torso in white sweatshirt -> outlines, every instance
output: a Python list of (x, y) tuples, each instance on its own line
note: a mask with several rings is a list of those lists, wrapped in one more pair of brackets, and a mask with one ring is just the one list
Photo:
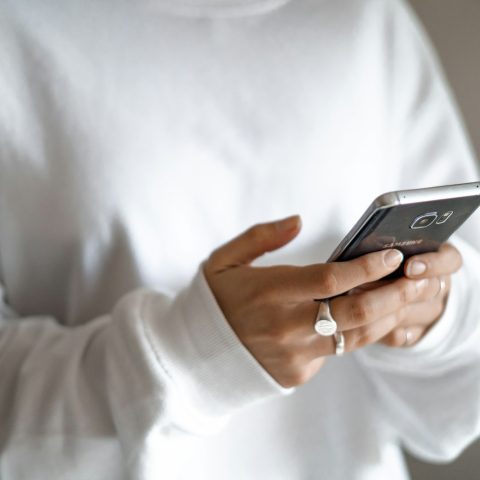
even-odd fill
[[(457, 277), (445, 317), (416, 348), (395, 351), (380, 347), (329, 361), (314, 380), (292, 393), (284, 391), (260, 367), (231, 332), (198, 270), (199, 263), (217, 246), (254, 223), (297, 213), (303, 215), (303, 234), (291, 245), (259, 262), (303, 264), (324, 261), (374, 196), (388, 190), (474, 180), (476, 173), (463, 134), (425, 39), (403, 4), (394, 0), (212, 2), (36, 1), (6, 0), (0, 8), (0, 280), (5, 288), (5, 314), (0, 341), (0, 413), (10, 424), (2, 434), (1, 478), (177, 478), (185, 479), (348, 480), (405, 479), (399, 443), (428, 458), (451, 458), (478, 432), (479, 369), (469, 340), (477, 338), (480, 307), (471, 293), (480, 282), (474, 267), (480, 258), (467, 244), (462, 248), (468, 265)], [(464, 238), (478, 242), (479, 218), (464, 229)], [(450, 389), (465, 393), (454, 400), (468, 419), (451, 411)]]

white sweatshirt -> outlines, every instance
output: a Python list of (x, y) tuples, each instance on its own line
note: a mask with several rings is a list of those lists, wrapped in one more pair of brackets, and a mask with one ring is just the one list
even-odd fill
[(480, 432), (480, 295), (479, 214), (471, 218), (457, 239), (466, 266), (456, 275), (445, 315), (415, 348), (393, 349), (377, 345), (340, 358), (330, 358), (312, 382), (291, 392), (281, 388), (259, 365), (233, 334), (198, 268), (211, 250), (252, 224), (298, 213), (303, 217), (304, 231), (291, 245), (259, 262), (304, 264), (324, 261), (374, 196), (389, 190), (477, 180), (478, 176), (457, 115), (424, 35), (406, 6), (396, 0), (100, 0), (3, 0), (0, 4), (0, 280), (3, 286), (0, 343), (0, 477), (5, 480), (57, 479), (308, 480), (399, 480), (407, 477), (399, 445), (428, 460), (449, 460)]

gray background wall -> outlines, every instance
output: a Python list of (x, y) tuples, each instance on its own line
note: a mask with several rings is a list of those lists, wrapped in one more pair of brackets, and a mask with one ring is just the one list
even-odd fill
[[(463, 115), (478, 157), (480, 157), (480, 6), (480, 0), (411, 0), (410, 2), (422, 20), (436, 47), (441, 59)], [(480, 441), (472, 446), (453, 464), (438, 466), (431, 466), (412, 459), (409, 460), (410, 468), (414, 480), (480, 480)]]
[(480, 96), (479, 92), (480, 80), (480, 0), (412, 0), (410, 1), (426, 28), (439, 54), (465, 119), (478, 156), (480, 152)]

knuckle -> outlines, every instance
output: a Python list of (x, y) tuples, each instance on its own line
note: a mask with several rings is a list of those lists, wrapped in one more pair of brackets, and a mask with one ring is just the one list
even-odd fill
[(393, 331), (385, 337), (381, 342), (390, 347), (398, 347), (401, 345), (400, 336), (398, 332), (397, 331)]
[(338, 279), (333, 267), (328, 266), (330, 267), (326, 268), (321, 278), (321, 284), (322, 290), (325, 294), (329, 296), (333, 296), (337, 292), (338, 288)]
[(385, 318), (381, 322), (377, 322), (376, 324), (358, 328), (352, 331), (352, 333), (346, 346), (349, 351), (355, 350), (377, 342), (384, 338), (386, 342), (393, 342), (392, 335), (392, 330), (397, 326), (395, 314)]
[(418, 290), (417, 285), (415, 281), (405, 281), (399, 286), (398, 293), (399, 305), (406, 305), (410, 303), (417, 295)]
[(366, 328), (362, 334), (357, 345), (357, 349), (358, 348), (369, 345), (375, 341), (376, 339), (372, 329), (368, 328)]
[(350, 306), (350, 314), (352, 321), (359, 322), (357, 321), (363, 322), (368, 321), (372, 316), (373, 312), (373, 308), (371, 302), (367, 298), (363, 298), (363, 299), (352, 302)]
[(367, 278), (371, 278), (375, 276), (375, 272), (376, 274), (378, 269), (376, 258), (377, 257), (369, 256), (364, 256), (359, 258), (359, 264), (362, 270), (363, 275)]
[(418, 281), (416, 285), (416, 298), (424, 301), (427, 300), (431, 300), (435, 298), (440, 293), (441, 283), (440, 278), (431, 278), (427, 279), (423, 279)]
[(396, 347), (400, 346), (400, 336), (396, 330), (387, 335), (382, 339), (382, 343), (390, 347)]
[(362, 345), (363, 332), (364, 328), (358, 328), (350, 331), (348, 335), (349, 336), (345, 335), (345, 351), (347, 352), (351, 352), (361, 347)]
[(248, 240), (252, 243), (256, 244), (261, 243), (266, 239), (268, 231), (268, 227), (266, 225), (262, 224), (256, 224), (248, 229), (245, 234)]
[(405, 331), (402, 329), (396, 329), (387, 337), (391, 338), (390, 346), (395, 347), (400, 347), (404, 345), (405, 343)]
[(408, 308), (402, 308), (398, 310), (398, 311), (383, 318), (381, 323), (378, 324), (378, 330), (371, 333), (373, 338), (378, 337), (378, 331), (384, 332), (383, 335), (386, 335), (393, 331), (402, 321), (402, 316), (406, 316), (406, 312), (408, 312)]
[[(388, 335), (397, 330), (403, 330), (400, 326), (400, 322), (398, 320), (398, 315), (391, 315), (387, 317), (386, 318), (384, 324), (382, 327), (382, 336)], [(378, 336), (371, 341), (375, 342), (378, 341)]]

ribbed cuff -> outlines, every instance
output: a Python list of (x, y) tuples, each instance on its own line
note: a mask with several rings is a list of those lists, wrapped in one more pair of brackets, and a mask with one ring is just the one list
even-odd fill
[(172, 382), (204, 414), (216, 416), (225, 415), (237, 409), (272, 396), (289, 394), (293, 389), (282, 388), (263, 368), (240, 341), (226, 320), (214, 297), (200, 268), (189, 287), (179, 294), (166, 315), (159, 319), (154, 313), (165, 309), (157, 302), (164, 303), (165, 299), (162, 295), (151, 292), (146, 300), (144, 308), (144, 319), (151, 336), (150, 340), (164, 369)]

